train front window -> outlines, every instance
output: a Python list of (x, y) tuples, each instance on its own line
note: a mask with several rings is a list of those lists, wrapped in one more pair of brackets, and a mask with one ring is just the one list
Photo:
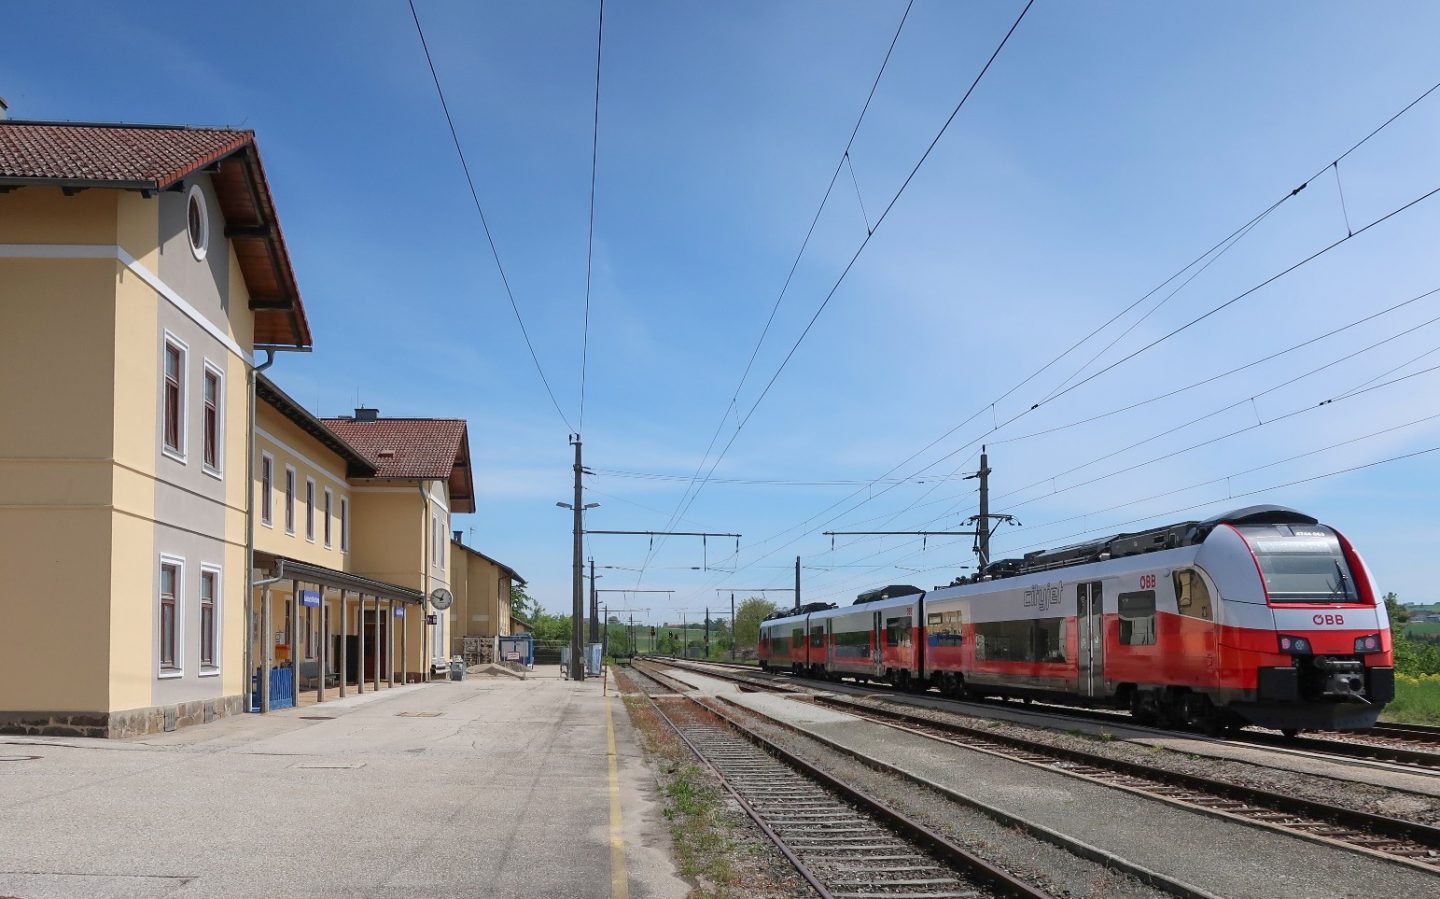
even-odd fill
[(1270, 600), (1275, 603), (1358, 602), (1359, 596), (1355, 581), (1337, 538), (1331, 530), (1322, 526), (1300, 527), (1276, 526), (1243, 529), (1261, 570)]

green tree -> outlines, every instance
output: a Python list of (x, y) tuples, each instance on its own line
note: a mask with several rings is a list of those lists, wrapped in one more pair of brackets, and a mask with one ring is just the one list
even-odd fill
[(510, 604), (513, 616), (530, 622), (540, 612), (539, 605), (528, 593), (523, 584), (512, 584), (510, 588)]
[(571, 638), (571, 616), (553, 614), (537, 608), (530, 622), (532, 626), (534, 639), (539, 640), (569, 642)]
[(777, 610), (777, 606), (772, 602), (761, 597), (749, 597), (742, 602), (736, 610), (734, 626), (734, 638), (737, 651), (742, 654), (753, 653), (758, 643), (760, 621)]
[(1397, 624), (1405, 624), (1410, 618), (1411, 614), (1408, 609), (1400, 605), (1397, 593), (1389, 592), (1384, 595), (1384, 600), (1388, 616), (1393, 626)]

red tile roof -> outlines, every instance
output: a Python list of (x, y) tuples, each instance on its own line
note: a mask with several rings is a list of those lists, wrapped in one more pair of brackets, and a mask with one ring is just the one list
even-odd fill
[(61, 180), (69, 182), (90, 181), (99, 186), (146, 186), (161, 190), (199, 169), (254, 143), (254, 132), (234, 129), (65, 124), (41, 122), (6, 121), (0, 129), (0, 177), (11, 179)]
[(229, 227), (226, 235), (234, 249), (255, 311), (255, 345), (311, 347), (313, 341), (252, 130), (0, 120), (0, 187), (50, 186), (70, 188), (128, 189), (149, 192), (164, 190), (203, 170), (209, 171), (221, 210)]
[(376, 468), (375, 477), (383, 479), (444, 479), (449, 483), (453, 512), (474, 512), (473, 478), (470, 464), (467, 423), (460, 419), (379, 418), (371, 422), (349, 418), (326, 418), (321, 421), (344, 441), (364, 455)]

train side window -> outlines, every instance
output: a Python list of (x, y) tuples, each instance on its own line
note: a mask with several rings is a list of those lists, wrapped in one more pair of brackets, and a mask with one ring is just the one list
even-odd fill
[(962, 612), (957, 610), (940, 613), (933, 612), (928, 614), (927, 623), (927, 642), (930, 647), (951, 647), (963, 645), (963, 627)]
[(1172, 573), (1178, 608), (1181, 615), (1207, 620), (1213, 620), (1213, 611), (1210, 593), (1200, 573), (1193, 569), (1181, 569)]
[(1033, 660), (1045, 662), (1062, 662), (1066, 661), (1065, 650), (1065, 638), (1066, 618), (1047, 618), (1034, 621), (1034, 645)]
[(813, 647), (823, 647), (825, 644), (823, 627), (812, 627), (811, 634), (810, 645)]
[(804, 646), (805, 641), (803, 628), (796, 628), (792, 630), (791, 639), (791, 643), (792, 647), (797, 648)]
[(1123, 645), (1152, 645), (1156, 643), (1155, 619), (1155, 590), (1145, 590), (1120, 594), (1118, 598), (1118, 607), (1120, 623), (1119, 642)]
[(890, 618), (886, 620), (886, 639), (887, 645), (898, 647), (911, 645), (911, 625), (909, 617), (902, 617)]

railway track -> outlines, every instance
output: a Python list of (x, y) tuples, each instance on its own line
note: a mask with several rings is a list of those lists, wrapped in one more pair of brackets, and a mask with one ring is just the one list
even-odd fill
[[(1313, 735), (1286, 737), (1278, 733), (1263, 731), (1234, 732), (1223, 738), (1230, 741), (1272, 748), (1296, 750), (1344, 758), (1386, 762), (1427, 770), (1440, 772), (1440, 727), (1381, 723), (1372, 728), (1350, 732), (1317, 732)], [(1124, 711), (1041, 704), (1027, 706), (1029, 711), (1066, 718), (1110, 722), (1133, 728), (1194, 736), (1188, 731), (1175, 731), (1138, 724)], [(750, 666), (707, 661), (700, 664), (740, 671), (745, 668), (754, 680), (785, 677)], [(954, 699), (933, 694), (961, 706), (996, 707), (992, 704)], [(880, 694), (890, 692), (890, 688), (874, 687), (873, 692)]]
[[(1209, 778), (1011, 736), (903, 710), (877, 706), (837, 696), (809, 694), (808, 699), (814, 703), (912, 733), (1052, 771), (1057, 771), (1156, 799), (1373, 855), (1440, 874), (1440, 828)], [(733, 678), (763, 689), (767, 686), (752, 678)], [(725, 678), (725, 674), (702, 672)]]
[(633, 669), (665, 693), (644, 692), (652, 707), (717, 779), (823, 899), (954, 899), (994, 896), (1054, 899), (1051, 895), (972, 854), (898, 812), (812, 766), (723, 713), (691, 697), (680, 696), (675, 683), (652, 669)]

